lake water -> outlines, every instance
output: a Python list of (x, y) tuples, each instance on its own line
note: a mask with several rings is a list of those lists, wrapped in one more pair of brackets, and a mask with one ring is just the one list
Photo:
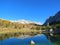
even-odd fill
[(35, 43), (35, 45), (60, 45), (60, 44), (55, 43), (48, 39), (44, 34), (39, 34), (41, 35), (32, 36), (34, 37), (24, 38), (11, 38), (0, 41), (0, 45), (30, 45), (31, 40), (33, 40)]

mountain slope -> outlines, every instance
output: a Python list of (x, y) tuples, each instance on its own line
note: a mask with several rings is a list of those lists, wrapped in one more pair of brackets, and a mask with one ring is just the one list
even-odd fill
[(31, 28), (29, 29), (34, 28), (35, 28), (41, 25), (39, 24), (41, 23), (31, 21), (23, 20), (18, 20), (12, 21), (10, 20), (0, 19), (0, 28), (13, 28), (17, 29), (26, 28)]
[(54, 16), (50, 16), (46, 21), (44, 24), (45, 25), (47, 25), (49, 23), (51, 25), (55, 24), (56, 22), (56, 24), (59, 23), (60, 23), (60, 11), (58, 11)]
[(24, 24), (28, 24), (32, 23), (40, 25), (43, 25), (39, 22), (32, 21), (21, 19), (23, 20), (11, 20), (11, 22), (14, 22)]

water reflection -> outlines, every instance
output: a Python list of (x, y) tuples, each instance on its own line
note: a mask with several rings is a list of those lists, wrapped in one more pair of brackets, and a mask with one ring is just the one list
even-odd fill
[(53, 36), (41, 34), (40, 35), (32, 36), (34, 37), (24, 38), (11, 38), (0, 41), (0, 45), (30, 45), (31, 40), (33, 40), (35, 43), (35, 45), (60, 45), (59, 41), (60, 43), (60, 38), (58, 38)]
[(45, 34), (48, 39), (49, 40), (55, 45), (60, 45), (60, 35), (52, 33), (47, 33), (49, 34)]
[(54, 44), (49, 41), (51, 40), (48, 40), (44, 34), (40, 34), (42, 35), (37, 35), (33, 37), (26, 38), (22, 39), (15, 38), (11, 38), (4, 40), (0, 41), (0, 45), (30, 45), (30, 41), (33, 40), (35, 43), (35, 45), (52, 45)]

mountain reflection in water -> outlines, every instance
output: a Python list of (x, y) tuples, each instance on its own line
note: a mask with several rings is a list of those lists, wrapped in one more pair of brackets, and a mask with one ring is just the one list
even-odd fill
[(35, 45), (57, 45), (53, 43), (49, 40), (48, 39), (44, 34), (40, 34), (42, 35), (38, 35), (31, 37), (22, 39), (18, 38), (11, 38), (4, 40), (0, 41), (0, 45), (30, 45), (31, 40), (33, 40), (35, 43)]

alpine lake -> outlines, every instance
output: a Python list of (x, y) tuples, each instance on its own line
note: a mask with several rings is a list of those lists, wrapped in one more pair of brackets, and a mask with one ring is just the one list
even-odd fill
[(34, 41), (35, 44), (32, 44), (35, 45), (60, 45), (60, 35), (55, 35), (43, 34), (36, 34), (38, 35), (27, 37), (20, 37), (22, 38), (18, 37), (20, 38), (12, 37), (2, 40), (0, 40), (0, 45), (32, 45), (31, 43), (31, 40)]

